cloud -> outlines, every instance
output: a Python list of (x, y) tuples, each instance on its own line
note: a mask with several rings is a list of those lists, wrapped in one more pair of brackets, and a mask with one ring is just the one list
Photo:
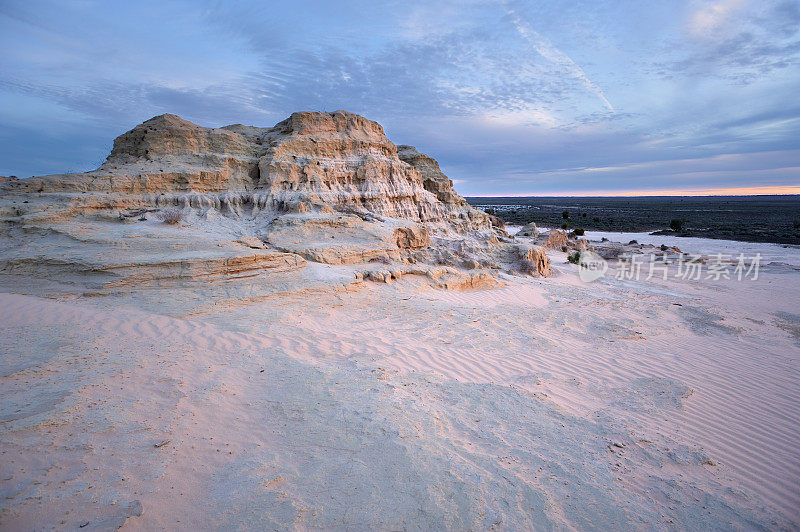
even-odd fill
[(720, 32), (729, 22), (734, 16), (738, 10), (746, 4), (747, 0), (719, 0), (703, 3), (694, 11), (690, 15), (687, 22), (687, 26), (690, 32), (695, 38), (708, 39), (718, 38)]
[(687, 38), (668, 43), (669, 50), (660, 54), (665, 57), (653, 63), (662, 69), (662, 75), (669, 77), (690, 75), (699, 78), (718, 78), (741, 85), (757, 83), (774, 71), (796, 67), (800, 58), (800, 4), (794, 0), (755, 2), (751, 0), (717, 0), (696, 5), (686, 18), (685, 34)]
[(524, 39), (529, 42), (536, 52), (562, 69), (571, 76), (581, 81), (586, 88), (598, 96), (604, 104), (609, 110), (614, 111), (614, 108), (605, 96), (600, 88), (595, 85), (588, 77), (582, 69), (567, 55), (562, 52), (551, 43), (548, 39), (537, 32), (528, 24), (523, 21), (520, 17), (513, 9), (506, 7), (506, 11), (509, 15), (515, 28)]
[(757, 187), (763, 190), (773, 187), (774, 193), (787, 193), (793, 186), (796, 190), (800, 181), (800, 167), (796, 164), (800, 150), (789, 150), (781, 152), (762, 152), (747, 154), (724, 154), (703, 158), (650, 161), (603, 167), (576, 167), (540, 171), (520, 169), (516, 171), (511, 170), (495, 178), (496, 195), (516, 194), (523, 195), (555, 195), (559, 194), (600, 195), (604, 189), (610, 193), (619, 194), (624, 191), (634, 191), (641, 193), (671, 190), (688, 190), (731, 189), (744, 189)]
[[(784, 182), (792, 165), (780, 158), (766, 159), (756, 175), (732, 168), (692, 171), (721, 154), (781, 153), (793, 147), (800, 136), (800, 108), (792, 104), (800, 78), (800, 10), (795, 0), (661, 4), (622, 4), (606, 0), (570, 4), (503, 0), (368, 3), (359, 1), (328, 4), (299, 0), (262, 3), (246, 0), (226, 2), (58, 3), (45, 0), (0, 3), (0, 128), (8, 132), (0, 149), (0, 174), (26, 175), (89, 167), (106, 153), (113, 137), (154, 115), (171, 111), (199, 124), (217, 126), (235, 122), (270, 126), (297, 110), (352, 110), (382, 123), (391, 140), (411, 144), (437, 158), (465, 194), (634, 188), (640, 182), (679, 180), (700, 186), (726, 179), (738, 187), (761, 178)], [(713, 40), (695, 36), (689, 26), (715, 32)], [(35, 155), (39, 145), (48, 153)]]

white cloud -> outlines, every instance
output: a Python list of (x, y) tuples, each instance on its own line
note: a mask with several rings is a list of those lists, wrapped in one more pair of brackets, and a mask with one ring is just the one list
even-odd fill
[(544, 110), (528, 104), (524, 102), (518, 102), (517, 106), (512, 109), (494, 109), (486, 111), (482, 117), (485, 121), (501, 125), (517, 126), (534, 125), (553, 127), (559, 125), (559, 121), (556, 117)]
[(699, 7), (693, 11), (689, 17), (687, 25), (690, 34), (697, 38), (710, 39), (718, 38), (722, 30), (731, 20), (739, 9), (747, 3), (747, 0), (718, 0), (711, 2), (705, 2), (699, 5)]

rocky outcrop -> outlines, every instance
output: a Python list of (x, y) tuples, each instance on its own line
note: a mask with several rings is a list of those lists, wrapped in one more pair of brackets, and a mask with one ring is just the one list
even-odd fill
[(552, 249), (558, 249), (570, 246), (570, 240), (566, 232), (553, 229), (541, 236), (546, 237), (542, 244), (545, 248)]
[(212, 208), (238, 215), (247, 210), (283, 212), (346, 207), (389, 217), (403, 218), (421, 222), (446, 221), (452, 218), (475, 219), (475, 227), (486, 224), (480, 211), (465, 207), (464, 199), (452, 192), (450, 202), (442, 202), (425, 188), (422, 174), (397, 156), (397, 147), (387, 139), (380, 125), (363, 117), (343, 111), (331, 113), (299, 112), (269, 129), (236, 125), (213, 129), (202, 127), (170, 114), (155, 117), (118, 137), (106, 162), (96, 170), (82, 174), (67, 174), (28, 179), (18, 182), (19, 188), (40, 192), (100, 192), (144, 195), (148, 203), (171, 203), (194, 208)]
[(520, 229), (516, 236), (528, 237), (533, 238), (539, 238), (539, 231), (537, 226), (535, 222), (530, 222), (532, 223), (527, 224)]
[[(353, 113), (338, 111), (331, 113), (299, 112), (270, 128), (233, 125), (220, 128), (205, 128), (169, 114), (152, 118), (118, 137), (108, 158), (96, 171), (0, 181), (0, 221), (21, 231), (6, 232), (5, 243), (12, 249), (25, 249), (31, 261), (42, 257), (37, 248), (16, 240), (26, 233), (71, 235), (48, 240), (62, 264), (91, 254), (93, 270), (118, 271), (119, 262), (134, 264), (151, 255), (166, 264), (207, 264), (196, 257), (213, 257), (208, 264), (239, 264), (237, 257), (253, 249), (283, 253), (294, 269), (302, 269), (307, 261), (344, 265), (375, 262), (405, 265), (423, 263), (473, 270), (495, 270), (509, 264), (514, 245), (499, 221), (468, 204), (456, 191), (435, 160), (410, 146), (395, 146), (386, 136), (381, 125)], [(170, 230), (161, 222), (169, 208), (178, 222)], [(15, 251), (0, 254), (0, 266), (13, 263)], [(180, 229), (191, 227), (195, 233), (191, 245)], [(214, 276), (237, 270), (214, 266)], [(257, 270), (263, 262), (244, 260)], [(468, 278), (482, 279), (482, 272), (473, 272)], [(173, 266), (161, 266), (166, 271), (174, 271)], [(103, 246), (115, 248), (112, 255)]]
[(322, 209), (326, 206), (362, 210), (384, 217), (403, 218), (421, 222), (447, 220), (450, 214), (448, 208), (425, 190), (421, 175), (398, 158), (396, 147), (386, 137), (381, 126), (358, 115), (341, 111), (333, 113), (296, 113), (273, 128), (269, 146), (259, 160), (259, 177), (255, 189), (264, 191), (272, 200), (272, 205), (291, 210), (305, 203), (313, 210)]
[(521, 245), (517, 247), (518, 268), (522, 273), (539, 276), (546, 276), (551, 274), (550, 262), (546, 254), (545, 249), (539, 246), (529, 246)]
[[(21, 180), (7, 184), (18, 189), (37, 192), (112, 193), (140, 195), (149, 204), (173, 204), (194, 208), (211, 208), (239, 216), (251, 211), (298, 212), (328, 208), (361, 210), (381, 216), (403, 218), (421, 222), (449, 221), (465, 229), (492, 230), (492, 217), (471, 207), (454, 191), (451, 181), (440, 171), (437, 161), (409, 146), (396, 147), (387, 137), (379, 124), (352, 113), (338, 111), (331, 113), (298, 112), (269, 129), (237, 125), (215, 128), (202, 127), (170, 114), (154, 117), (118, 137), (106, 162), (96, 170), (80, 174), (64, 174)], [(503, 227), (495, 219), (494, 226)]]

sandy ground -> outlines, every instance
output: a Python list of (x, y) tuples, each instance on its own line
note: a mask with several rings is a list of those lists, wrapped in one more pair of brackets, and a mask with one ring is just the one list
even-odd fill
[[(800, 511), (800, 270), (782, 264), (763, 268), (758, 281), (603, 280), (585, 285), (560, 253), (552, 256), (556, 272), (550, 279), (506, 278), (507, 285), (495, 290), (448, 292), (431, 289), (415, 276), (390, 285), (365, 282), (330, 290), (300, 290), (249, 298), (216, 287), (148, 290), (115, 296), (45, 298), (9, 293), (0, 294), (0, 524), (5, 529), (228, 529), (314, 528), (355, 529), (504, 529), (799, 528)], [(337, 274), (337, 267), (313, 265), (320, 276)]]

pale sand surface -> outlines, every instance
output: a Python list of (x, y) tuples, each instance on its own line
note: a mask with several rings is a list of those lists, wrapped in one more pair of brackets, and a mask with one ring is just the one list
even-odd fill
[[(222, 288), (149, 290), (118, 296), (50, 299), (7, 293), (0, 295), (0, 523), (4, 529), (71, 528), (179, 529), (262, 528), (502, 529), (795, 528), (800, 526), (800, 272), (785, 266), (765, 267), (758, 281), (602, 281), (584, 285), (561, 254), (554, 253), (555, 276), (545, 279), (506, 278), (507, 286), (493, 290), (447, 292), (433, 289), (411, 275), (392, 285), (361, 282), (328, 290), (302, 290), (249, 298)], [(336, 278), (344, 268), (312, 264), (311, 274)]]

